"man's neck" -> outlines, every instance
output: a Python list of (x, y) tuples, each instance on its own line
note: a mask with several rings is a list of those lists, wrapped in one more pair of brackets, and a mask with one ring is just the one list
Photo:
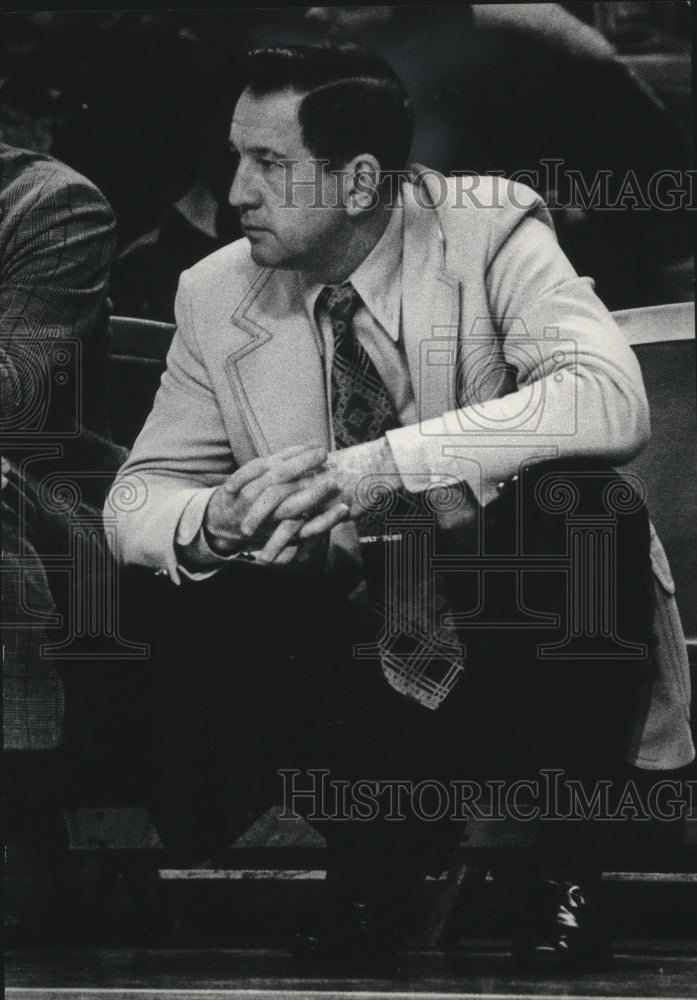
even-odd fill
[(348, 220), (347, 230), (336, 242), (335, 248), (328, 248), (326, 256), (318, 267), (306, 271), (307, 279), (325, 285), (340, 284), (349, 278), (372, 251), (383, 235), (391, 218), (390, 208), (378, 207), (375, 211), (362, 217), (358, 220)]

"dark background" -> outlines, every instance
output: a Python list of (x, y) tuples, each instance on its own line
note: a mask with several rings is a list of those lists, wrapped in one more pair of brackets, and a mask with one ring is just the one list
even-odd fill
[[(689, 4), (676, 2), (398, 5), (125, 11), (29, 11), (0, 13), (0, 137), (8, 143), (55, 155), (91, 178), (113, 203), (121, 239), (111, 292), (115, 313), (171, 321), (178, 273), (239, 234), (236, 218), (226, 203), (232, 168), (227, 156), (227, 135), (232, 109), (242, 85), (242, 56), (252, 45), (330, 38), (350, 38), (377, 48), (403, 78), (414, 98), (417, 125), (412, 159), (442, 171), (511, 172), (536, 169), (544, 158), (563, 159), (564, 168), (579, 171), (590, 188), (597, 170), (611, 170), (611, 194), (617, 195), (630, 169), (643, 189), (656, 170), (688, 170), (692, 165), (692, 135)], [(561, 243), (579, 272), (595, 277), (599, 294), (611, 309), (693, 299), (693, 212), (652, 209), (607, 211), (566, 205), (564, 183), (550, 192), (542, 172), (539, 188), (552, 205)]]

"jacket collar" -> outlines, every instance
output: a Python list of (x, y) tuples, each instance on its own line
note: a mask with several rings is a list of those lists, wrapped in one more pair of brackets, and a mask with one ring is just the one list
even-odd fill
[[(246, 297), (236, 307), (230, 319), (235, 332), (234, 349), (227, 357), (225, 368), (258, 454), (268, 454), (292, 444), (316, 441), (328, 447), (327, 398), (323, 365), (316, 334), (308, 318), (303, 287), (296, 273), (265, 268), (259, 272)], [(401, 188), (404, 207), (404, 242), (402, 288), (402, 330), (405, 350), (420, 420), (426, 420), (454, 408), (455, 344), (459, 327), (460, 291), (458, 279), (446, 270), (444, 239), (436, 208), (440, 186), (432, 175), (419, 179), (417, 173)]]

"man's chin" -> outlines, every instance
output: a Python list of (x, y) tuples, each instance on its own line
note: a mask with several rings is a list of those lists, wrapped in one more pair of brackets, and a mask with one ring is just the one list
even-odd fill
[(254, 263), (260, 266), (269, 267), (278, 267), (283, 265), (271, 248), (265, 247), (261, 244), (250, 241), (250, 255)]
[(282, 270), (292, 270), (296, 269), (292, 261), (285, 258), (269, 249), (265, 249), (258, 245), (251, 244), (250, 249), (250, 255), (252, 260), (257, 266), (277, 269)]

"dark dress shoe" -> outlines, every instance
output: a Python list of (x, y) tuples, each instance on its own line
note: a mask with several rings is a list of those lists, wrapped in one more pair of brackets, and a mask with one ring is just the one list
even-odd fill
[(597, 911), (585, 889), (578, 883), (547, 878), (529, 887), (519, 922), (519, 927), (513, 938), (513, 956), (519, 968), (580, 969), (604, 968), (611, 962), (613, 955), (610, 939), (602, 927)]

